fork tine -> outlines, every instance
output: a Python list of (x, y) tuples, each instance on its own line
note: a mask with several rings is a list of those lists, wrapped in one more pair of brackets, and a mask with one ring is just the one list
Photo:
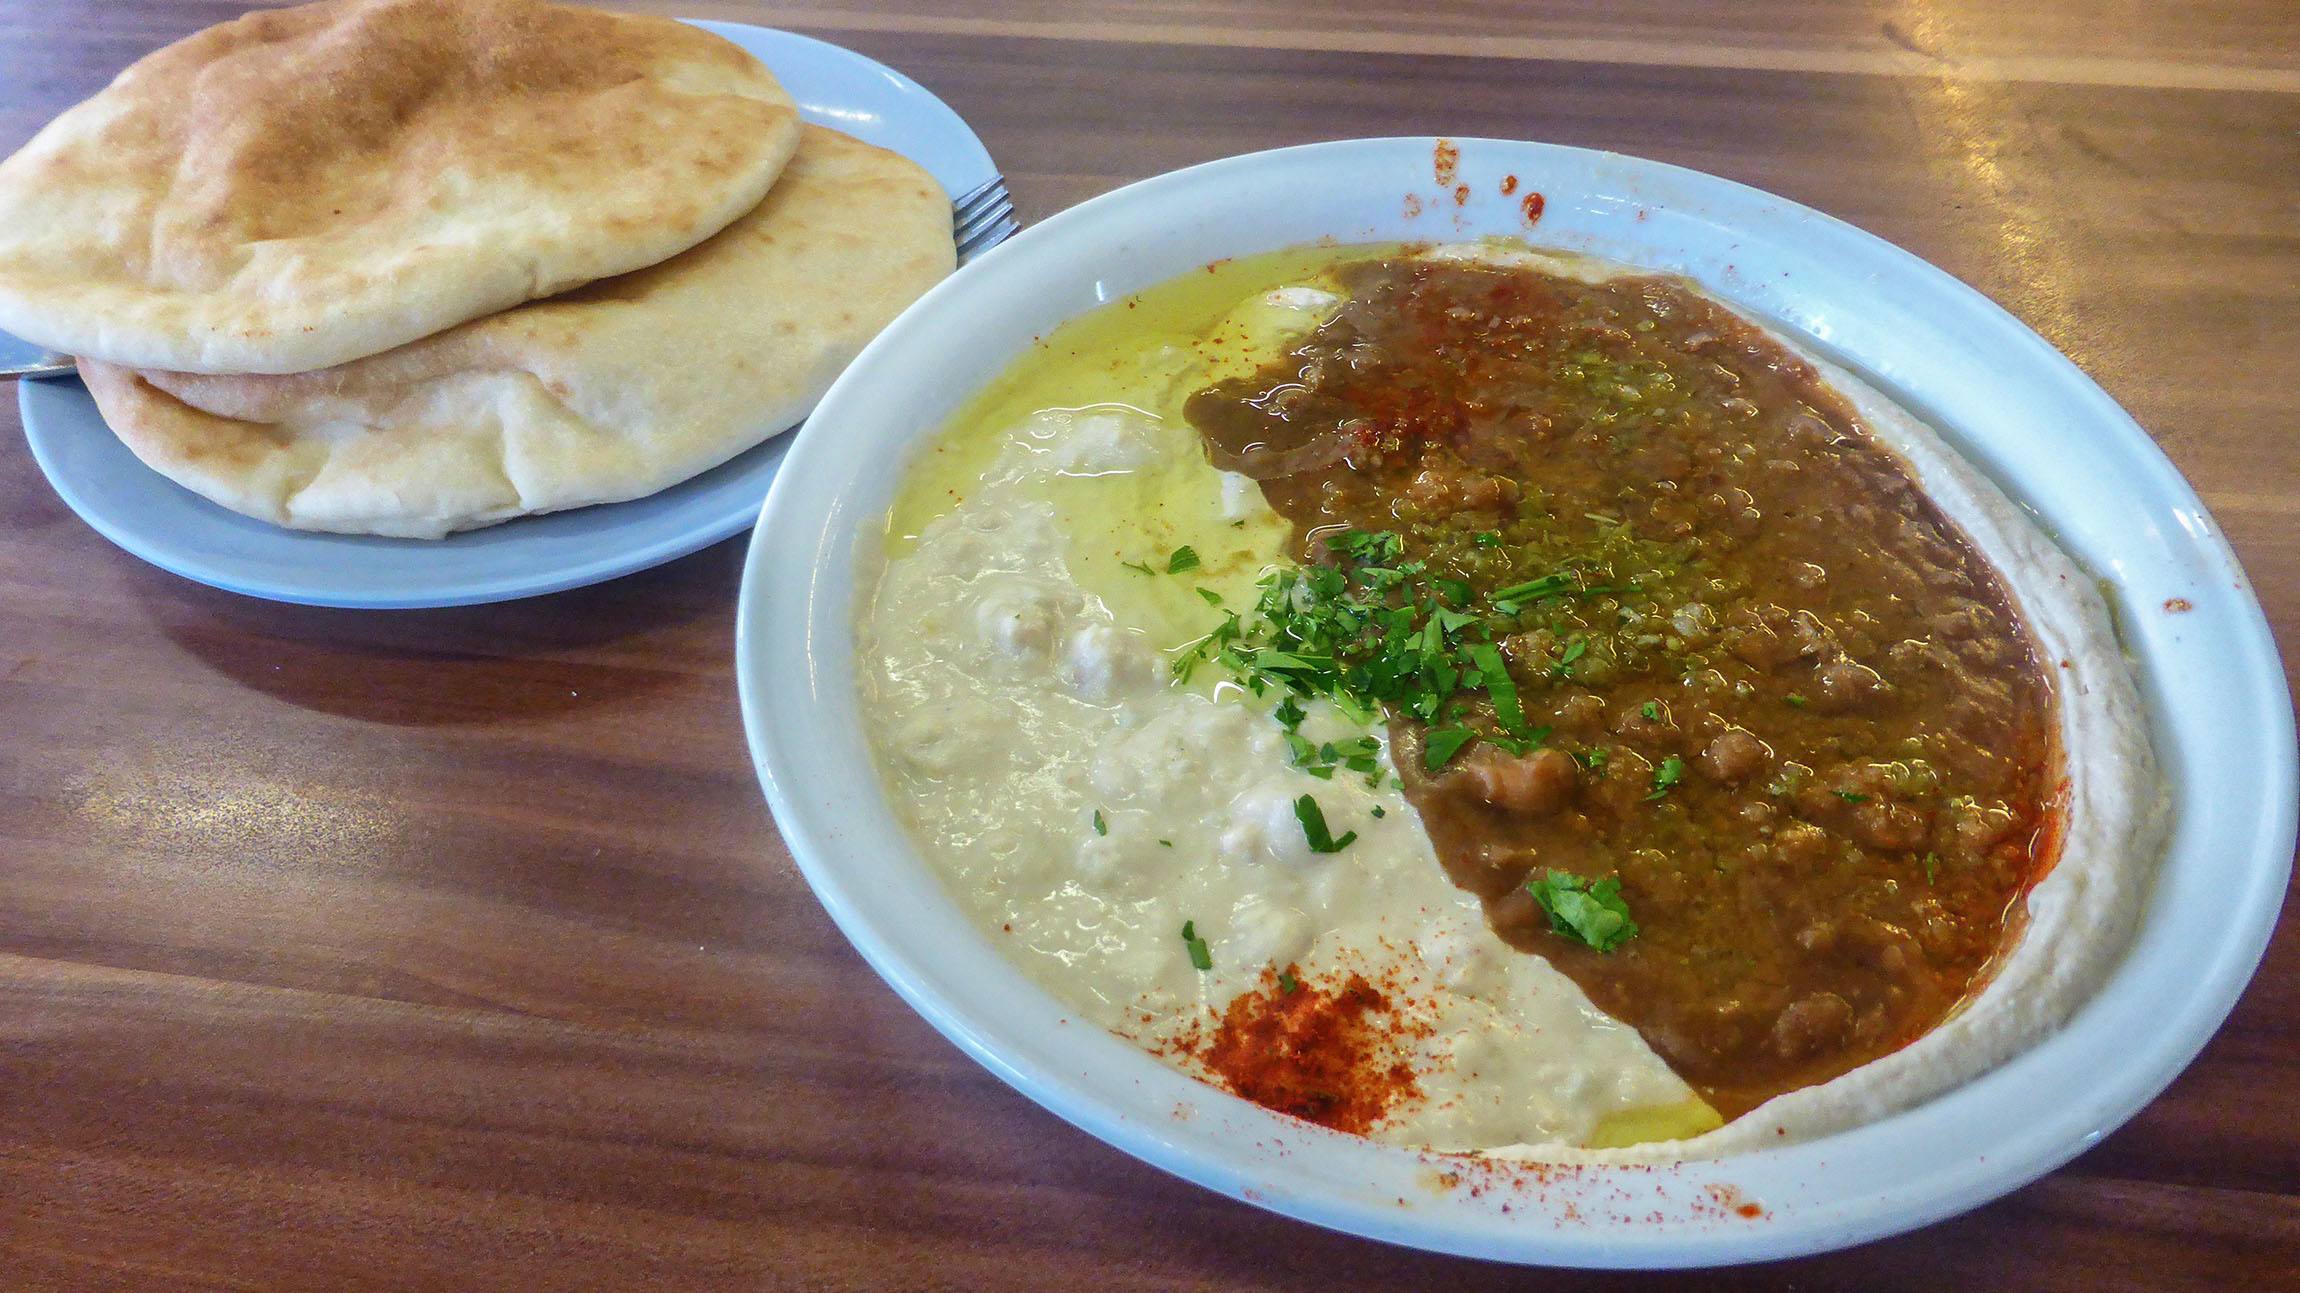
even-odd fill
[(985, 231), (984, 235), (957, 248), (956, 262), (961, 265), (966, 264), (1005, 241), (1019, 230), (1019, 224), (1008, 220)]
[(1011, 200), (1002, 200), (994, 205), (988, 206), (964, 220), (957, 223), (954, 229), (954, 236), (959, 242), (964, 242), (981, 230), (1013, 215), (1014, 209)]
[(995, 174), (991, 179), (962, 195), (953, 202), (953, 231), (958, 261), (962, 264), (1010, 237), (1021, 228), (1003, 176)]
[(953, 200), (954, 218), (962, 221), (976, 213), (984, 206), (1002, 197), (1004, 193), (1003, 176), (994, 177)]
[(958, 240), (958, 247), (961, 255), (984, 250), (1010, 236), (1019, 229), (1019, 222), (1009, 213), (985, 224)]
[(958, 263), (964, 264), (1003, 242), (1020, 230), (1019, 222), (1009, 218), (985, 230), (979, 237), (958, 246), (956, 259)]
[(954, 217), (953, 236), (959, 241), (964, 241), (982, 228), (1013, 212), (1011, 201), (1002, 199), (985, 204), (961, 216)]

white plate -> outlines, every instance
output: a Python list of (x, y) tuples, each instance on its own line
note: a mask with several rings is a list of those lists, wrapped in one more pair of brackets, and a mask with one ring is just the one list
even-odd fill
[[(60, 497), (94, 529), (128, 552), (178, 575), (235, 592), (287, 602), (380, 609), (460, 605), (511, 599), (583, 586), (655, 566), (740, 533), (752, 524), (790, 440), (781, 435), (704, 474), (646, 498), (526, 518), (433, 541), (308, 533), (283, 529), (218, 507), (144, 466), (105, 426), (92, 399), (76, 380), (20, 383), (18, 405), (31, 452)], [(965, 122), (939, 99), (903, 75), (858, 54), (808, 37), (736, 23), (696, 22), (756, 54), (792, 94), (805, 118), (905, 155), (925, 167), (952, 195), (964, 193), (997, 175), (990, 156)]]
[[(1714, 177), (1618, 155), (1528, 143), (1460, 140), (1463, 205), (1434, 185), (1430, 139), (1330, 143), (1221, 161), (1128, 186), (1028, 230), (929, 293), (859, 356), (796, 439), (752, 542), (738, 618), (737, 669), (751, 750), (783, 835), (827, 910), (888, 982), (953, 1041), (1037, 1102), (1113, 1145), (1216, 1190), (1322, 1225), (1416, 1246), (1503, 1260), (1594, 1266), (1674, 1266), (1769, 1259), (1851, 1244), (1936, 1220), (2014, 1189), (2081, 1152), (2163, 1089), (2219, 1025), (2256, 966), (2276, 917), (2294, 845), (2295, 751), (2289, 695), (2262, 613), (2210, 516), (2140, 428), (2068, 360), (1986, 298), (1909, 254), (1818, 212)], [(2176, 833), (2129, 957), (2064, 1029), (1996, 1070), (1925, 1105), (1834, 1137), (1660, 1170), (1592, 1169), (1485, 1191), (1437, 1188), (1431, 1157), (1308, 1127), (1198, 1083), (1095, 1027), (1066, 1025), (1063, 1006), (1023, 977), (953, 903), (889, 810), (863, 738), (853, 669), (859, 538), (881, 524), (909, 455), (972, 392), (1059, 321), (1215, 259), (1315, 241), (1441, 238), (1499, 232), (1691, 276), (1744, 310), (1811, 339), (1927, 415), (2113, 586), (2176, 797)], [(1528, 189), (1544, 195), (1546, 214), (1529, 227), (1520, 206)], [(1754, 1201), (1762, 1215), (1745, 1219), (1723, 1199)]]

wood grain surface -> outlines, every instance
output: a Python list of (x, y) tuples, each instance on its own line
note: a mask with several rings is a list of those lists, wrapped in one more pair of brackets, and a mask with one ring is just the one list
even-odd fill
[[(852, 953), (799, 880), (764, 808), (743, 749), (729, 668), (738, 542), (608, 585), (516, 605), (376, 615), (270, 606), (179, 581), (109, 547), (52, 495), (0, 405), (0, 1126), (0, 1288), (1094, 1288), (1606, 1288), (1614, 1277), (1529, 1273), (1411, 1253), (1307, 1228), (1165, 1177), (1043, 1114), (935, 1036)], [(2243, 557), (2283, 641), (2300, 631), (2300, 7), (2283, 0), (2167, 5), (2050, 0), (1751, 0), (1729, 4), (1195, 0), (754, 4), (673, 0), (664, 9), (791, 27), (846, 44), (915, 75), (977, 125), (1032, 219), (1143, 175), (1235, 152), (1336, 136), (1424, 133), (1526, 137), (1637, 153), (1747, 181), (1852, 220), (1965, 278), (2036, 326), (2129, 407), (2202, 491)], [(2288, 909), (2264, 968), (2224, 1030), (2165, 1096), (2061, 1172), (1963, 1218), (1847, 1253), (1708, 1276), (1624, 1278), (1642, 1287), (2108, 1289), (2300, 1287), (2300, 920)], [(149, 49), (237, 12), (219, 0), (0, 0), (0, 152)]]

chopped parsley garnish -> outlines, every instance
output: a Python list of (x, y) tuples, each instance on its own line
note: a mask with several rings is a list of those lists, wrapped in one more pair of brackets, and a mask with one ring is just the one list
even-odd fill
[(1645, 797), (1647, 801), (1658, 800), (1666, 796), (1669, 790), (1681, 782), (1684, 774), (1684, 764), (1682, 759), (1674, 754), (1664, 758), (1654, 771), (1651, 792)]
[(1869, 795), (1843, 790), (1836, 790), (1832, 792), (1844, 802), (1856, 804), (1866, 802), (1870, 799)]
[(1107, 836), (1108, 832), (1107, 822), (1101, 810), (1097, 809), (1092, 814), (1092, 825), (1095, 832), (1098, 836)]
[(1576, 585), (1573, 576), (1564, 572), (1557, 572), (1528, 581), (1499, 589), (1490, 594), (1490, 600), (1499, 603), (1504, 602), (1520, 604), (1558, 595), (1572, 589)]
[(1198, 569), (1201, 563), (1198, 555), (1191, 546), (1186, 545), (1176, 549), (1169, 557), (1166, 568), (1168, 574), (1179, 574)]
[(1476, 732), (1464, 727), (1431, 729), (1426, 735), (1423, 756), (1424, 769), (1434, 773), (1446, 766), (1464, 746), (1476, 738)]
[[(1325, 780), (1346, 766), (1377, 785), (1379, 743), (1315, 745), (1299, 731), (1308, 701), (1324, 699), (1350, 721), (1369, 726), (1386, 712), (1426, 728), (1422, 766), (1435, 774), (1479, 739), (1520, 758), (1545, 741), (1549, 729), (1533, 727), (1527, 688), (1545, 689), (1646, 666), (1652, 645), (1624, 630), (1575, 631), (1585, 612), (1554, 601), (1641, 590), (1648, 581), (1671, 578), (1687, 558), (1614, 527), (1599, 557), (1514, 551), (1497, 529), (1492, 546), (1465, 532), (1436, 540), (1427, 554), (1409, 550), (1403, 534), (1355, 529), (1326, 536), (1319, 562), (1265, 574), (1251, 608), (1227, 609), (1212, 631), (1172, 653), (1171, 672), (1183, 683), (1210, 664), (1253, 695), (1274, 699), (1273, 717), (1287, 730), (1294, 764)], [(1531, 679), (1515, 675), (1503, 645), (1545, 631), (1552, 644), (1548, 659), (1520, 660)], [(1480, 598), (1475, 580), (1482, 563), (1498, 562), (1512, 582)], [(1627, 621), (1635, 617), (1625, 605), (1601, 612)], [(1464, 555), (1487, 545), (1500, 550), (1471, 561)]]
[(1277, 975), (1277, 984), (1283, 994), (1291, 994), (1299, 989), (1300, 985), (1296, 977), (1288, 970), (1280, 970)]
[(1553, 731), (1552, 727), (1544, 725), (1513, 736), (1494, 733), (1485, 734), (1485, 740), (1513, 755), (1522, 756), (1541, 745)]
[(1286, 730), (1284, 736), (1295, 766), (1322, 779), (1331, 779), (1338, 766), (1366, 776), (1369, 784), (1378, 783), (1378, 755), (1381, 747), (1378, 739), (1370, 735), (1337, 742), (1314, 744), (1297, 730), (1303, 716), (1297, 706), (1291, 717), (1274, 712)]
[(1640, 712), (1644, 718), (1650, 721), (1660, 721), (1661, 717), (1660, 708), (1657, 701), (1647, 701), (1641, 707)]
[(1929, 852), (1923, 856), (1922, 862), (1928, 886), (1937, 882), (1938, 861), (1937, 854)]
[(1146, 563), (1138, 561), (1123, 561), (1122, 566), (1147, 576), (1153, 576), (1158, 572)]
[[(1326, 539), (1329, 562), (1265, 575), (1259, 598), (1250, 612), (1231, 611), (1213, 631), (1177, 651), (1171, 671), (1186, 682), (1201, 665), (1216, 664), (1256, 695), (1275, 693), (1282, 699), (1274, 714), (1287, 727), (1298, 726), (1301, 700), (1325, 698), (1356, 722), (1371, 724), (1385, 707), (1437, 728), (1459, 728), (1519, 752), (1541, 739), (1529, 731), (1524, 699), (1498, 643), (1519, 628), (1516, 603), (1497, 596), (1491, 609), (1476, 609), (1473, 585), (1434, 571), (1422, 560), (1407, 560), (1403, 538), (1395, 532), (1351, 530)], [(1561, 571), (1502, 590), (1523, 601), (1569, 591), (1578, 576)], [(1435, 745), (1438, 768), (1467, 742), (1450, 738)], [(1462, 694), (1484, 692), (1491, 714), (1463, 708)], [(1589, 649), (1578, 637), (1564, 649), (1563, 667)], [(1329, 767), (1335, 760), (1301, 758), (1297, 763)], [(1338, 761), (1368, 773), (1344, 754)]]
[(1471, 643), (1464, 650), (1479, 672), (1481, 685), (1486, 688), (1494, 706), (1498, 720), (1505, 729), (1514, 732), (1525, 728), (1525, 719), (1516, 688), (1498, 648), (1489, 643)]
[(1593, 882), (1568, 872), (1551, 870), (1526, 882), (1527, 889), (1548, 916), (1552, 930), (1603, 953), (1611, 951), (1640, 932), (1620, 894), (1620, 881), (1612, 876)]
[(1196, 970), (1204, 972), (1212, 970), (1212, 961), (1208, 943), (1195, 932), (1194, 920), (1186, 921), (1181, 930), (1181, 936), (1186, 946), (1191, 963)]
[(1160, 846), (1169, 848), (1173, 847), (1171, 840), (1162, 838), (1156, 841)]
[(1211, 589), (1202, 586), (1195, 589), (1196, 593), (1210, 605), (1217, 606), (1224, 604), (1220, 594)]
[(1609, 750), (1599, 748), (1583, 751), (1570, 752), (1573, 759), (1585, 770), (1602, 773), (1609, 763)]
[(1356, 831), (1347, 832), (1338, 839), (1332, 836), (1320, 806), (1312, 795), (1304, 794), (1294, 804), (1295, 813), (1303, 828), (1307, 842), (1313, 852), (1323, 854), (1337, 853), (1357, 839)]
[(1378, 819), (1386, 816), (1386, 809), (1382, 806), (1377, 804), (1370, 807), (1370, 812), (1373, 817)]
[(1474, 534), (1472, 540), (1475, 545), (1482, 548), (1490, 548), (1502, 546), (1502, 536), (1496, 531), (1481, 531)]
[(1801, 694), (1791, 693), (1784, 696), (1784, 702), (1795, 708), (1804, 709), (1809, 703), (1808, 699)]
[(1561, 679), (1566, 677), (1569, 668), (1586, 654), (1587, 644), (1586, 639), (1576, 638), (1567, 645), (1552, 671), (1553, 676)]
[(1329, 538), (1328, 547), (1330, 551), (1346, 555), (1362, 563), (1376, 564), (1393, 560), (1403, 553), (1403, 537), (1392, 531), (1371, 532), (1360, 530), (1351, 530)]

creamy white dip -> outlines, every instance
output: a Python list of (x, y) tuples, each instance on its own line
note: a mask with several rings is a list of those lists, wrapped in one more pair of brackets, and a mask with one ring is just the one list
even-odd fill
[[(958, 899), (1030, 975), (1087, 1019), (1154, 1047), (1213, 1015), (1271, 968), (1297, 964), (1305, 981), (1356, 969), (1396, 986), (1391, 995), (1429, 1035), (1404, 1042), (1423, 1093), (1369, 1133), (1379, 1140), (1449, 1149), (1588, 1141), (1608, 1115), (1683, 1104), (1694, 1096), (1632, 1030), (1594, 1009), (1578, 987), (1539, 958), (1511, 952), (1490, 930), (1475, 899), (1450, 885), (1386, 764), (1377, 785), (1346, 770), (1325, 781), (1294, 766), (1279, 725), (1231, 686), (1214, 695), (1173, 684), (1160, 643), (1074, 579), (1058, 499), (1081, 478), (1158, 470), (1202, 473), (1238, 519), (1266, 508), (1251, 481), (1217, 479), (1192, 431), (1134, 410), (1051, 412), (1006, 432), (996, 462), (975, 492), (888, 564), (865, 616), (865, 700), (891, 799)], [(1304, 793), (1315, 797), (1333, 834), (1359, 837), (1337, 853), (1314, 853), (1293, 805)], [(1319, 743), (1369, 734), (1320, 704), (1301, 729)], [(1195, 970), (1180, 931), (1186, 920), (1207, 943), (1213, 970)]]

